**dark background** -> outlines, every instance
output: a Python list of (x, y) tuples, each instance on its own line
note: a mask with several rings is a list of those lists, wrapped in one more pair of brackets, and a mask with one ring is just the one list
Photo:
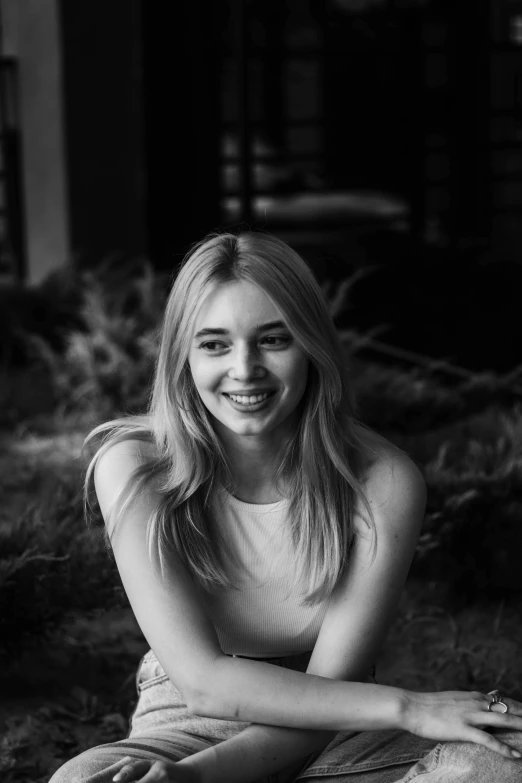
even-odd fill
[[(61, 0), (57, 5), (60, 34), (70, 256), (87, 268), (110, 256), (126, 261), (145, 256), (160, 270), (172, 270), (192, 243), (215, 228), (261, 228), (277, 234), (303, 253), (321, 280), (339, 281), (360, 268), (370, 271), (353, 288), (351, 305), (339, 325), (365, 329), (377, 326), (383, 342), (474, 370), (509, 371), (520, 364), (521, 307), (522, 105), (522, 3), (517, 0), (479, 0), (454, 3), (437, 0), (195, 0), (164, 4), (135, 0)], [(19, 286), (25, 286), (23, 206), (11, 164), (9, 207)], [(16, 149), (16, 133), (4, 138)]]
[(2, 783), (45, 783), (62, 763), (90, 747), (123, 738), (136, 702), (135, 669), (147, 647), (101, 537), (102, 524), (86, 526), (81, 494), (85, 463), (84, 438), (95, 424), (146, 408), (157, 346), (157, 327), (173, 271), (191, 244), (213, 229), (260, 228), (284, 238), (309, 261), (332, 303), (342, 302), (349, 281), (349, 305), (337, 313), (350, 374), (362, 421), (407, 452), (423, 472), (428, 490), (426, 517), (395, 622), (377, 663), (378, 682), (414, 690), (492, 690), (522, 699), (521, 617), (522, 481), (521, 335), (522, 0), (285, 0), (181, 0), (165, 3), (148, 0), (0, 0), (0, 609), (0, 718)]

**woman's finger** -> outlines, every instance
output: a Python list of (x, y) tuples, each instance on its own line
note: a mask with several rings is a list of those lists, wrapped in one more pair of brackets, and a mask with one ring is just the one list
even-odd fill
[[(501, 700), (508, 708), (508, 714), (516, 715), (522, 717), (522, 703), (514, 699), (501, 695)], [(492, 698), (490, 694), (479, 694), (481, 697), (487, 711), (489, 704), (493, 703), (492, 702)], [(496, 712), (501, 712), (501, 710), (493, 710)]]
[(508, 714), (513, 714), (522, 717), (522, 703), (516, 700), (506, 697), (502, 697), (502, 701), (508, 706)]
[(510, 729), (518, 731), (522, 731), (522, 717), (508, 713), (492, 712), (485, 710), (477, 713), (470, 718), (471, 721), (474, 725)]
[(469, 733), (469, 740), (478, 744), (480, 744), (498, 753), (503, 756), (512, 760), (521, 758), (521, 754), (516, 750), (511, 748), (507, 745), (496, 738), (497, 737), (479, 729), (471, 729)]

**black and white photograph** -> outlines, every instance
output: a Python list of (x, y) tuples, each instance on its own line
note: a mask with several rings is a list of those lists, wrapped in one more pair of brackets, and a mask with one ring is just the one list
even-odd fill
[(12, 783), (521, 783), (522, 760), (522, 0), (0, 0), (0, 782)]

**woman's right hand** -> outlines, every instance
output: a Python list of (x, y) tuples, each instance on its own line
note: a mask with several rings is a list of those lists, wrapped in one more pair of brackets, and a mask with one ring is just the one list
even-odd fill
[(129, 757), (125, 757), (122, 761), (126, 762), (112, 779), (116, 783), (129, 783), (133, 782), (140, 783), (199, 783), (199, 776), (196, 770), (178, 763), (173, 763), (166, 761), (140, 760)]
[(508, 706), (508, 713), (487, 710), (493, 697), (477, 691), (470, 692), (450, 691), (431, 693), (423, 693), (406, 691), (405, 729), (419, 736), (440, 741), (468, 741), (483, 745), (507, 758), (520, 758), (521, 754), (500, 740), (496, 735), (487, 732), (492, 728), (522, 731), (522, 704), (512, 699), (502, 697), (502, 701)]

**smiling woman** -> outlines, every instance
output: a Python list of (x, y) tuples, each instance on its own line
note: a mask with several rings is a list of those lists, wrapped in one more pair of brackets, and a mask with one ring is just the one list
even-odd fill
[[(195, 386), (212, 419), (213, 426), (222, 441), (233, 464), (236, 487), (236, 496), (243, 500), (251, 500), (247, 495), (252, 476), (256, 476), (255, 502), (270, 502), (272, 478), (270, 470), (296, 425), (296, 420), (307, 383), (308, 359), (306, 353), (292, 337), (279, 310), (263, 290), (251, 282), (241, 280), (219, 286), (203, 303), (196, 320), (196, 334), (189, 356), (189, 364)], [(208, 341), (205, 337), (221, 335), (221, 340)], [(221, 324), (220, 328), (204, 324)]]
[(326, 777), (335, 782), (388, 783), (392, 781), (519, 781), (522, 705), (502, 695), (461, 692), (423, 694), (376, 684), (371, 671), (395, 612), (417, 541), (426, 503), (423, 477), (408, 457), (357, 421), (344, 354), (320, 288), (306, 263), (284, 242), (263, 233), (212, 235), (195, 246), (182, 264), (166, 306), (149, 412), (144, 416), (129, 416), (98, 427), (88, 438), (104, 437), (87, 470), (86, 493), (93, 478), (108, 537), (132, 609), (151, 648), (140, 663), (137, 680), (139, 698), (127, 738), (88, 750), (56, 771), (51, 783), (166, 780), (235, 783)]
[[(210, 499), (220, 485), (238, 499), (259, 503), (290, 498), (288, 523), (296, 548), (296, 577), (309, 601), (329, 594), (337, 579), (353, 536), (355, 499), (371, 527), (373, 517), (360, 479), (373, 452), (371, 444), (375, 442), (355, 420), (353, 396), (345, 372), (343, 351), (318, 283), (307, 265), (289, 246), (269, 234), (213, 235), (195, 246), (182, 265), (166, 306), (149, 416), (112, 421), (96, 429), (90, 437), (105, 433), (108, 437), (91, 462), (87, 476), (103, 474), (100, 463), (115, 444), (138, 438), (146, 442), (133, 472), (110, 499), (111, 513), (106, 514), (107, 537), (123, 518), (126, 509), (153, 477), (162, 482), (163, 493), (147, 524), (149, 552), (156, 550), (162, 570), (166, 566), (165, 545), (170, 541), (203, 590), (230, 584), (208, 522), (211, 518)], [(257, 411), (224, 395), (258, 388), (275, 392)], [(275, 323), (284, 325), (284, 332), (274, 333)], [(273, 348), (275, 336), (286, 345)], [(258, 328), (268, 324), (267, 334)]]

